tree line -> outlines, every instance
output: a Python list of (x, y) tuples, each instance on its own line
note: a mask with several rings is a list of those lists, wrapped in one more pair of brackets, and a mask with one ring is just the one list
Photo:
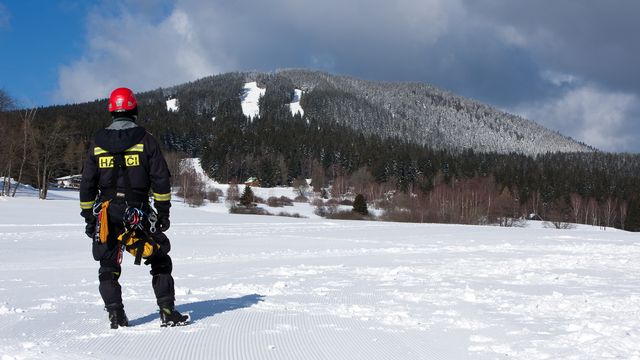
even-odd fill
[[(253, 74), (253, 79), (268, 90), (260, 101), (260, 116), (252, 121), (243, 115), (239, 96), (248, 74), (230, 73), (206, 78), (180, 86), (138, 94), (140, 113), (138, 122), (160, 139), (175, 175), (175, 185), (180, 184), (178, 163), (179, 157), (201, 157), (203, 166), (208, 175), (221, 182), (240, 182), (252, 176), (259, 177), (263, 186), (287, 186), (297, 179), (311, 178), (316, 191), (330, 193), (334, 198), (352, 198), (359, 194), (385, 208), (389, 217), (397, 220), (464, 223), (507, 222), (524, 215), (535, 214), (549, 221), (568, 221), (640, 231), (640, 157), (634, 154), (588, 153), (551, 153), (534, 156), (486, 152), (442, 150), (439, 146), (419, 145), (402, 138), (366, 134), (335, 120), (340, 105), (360, 106), (357, 99), (346, 97), (338, 107), (324, 106), (334, 102), (337, 94), (322, 87), (308, 92), (301, 99), (306, 116), (292, 115), (289, 106), (295, 85), (289, 78), (264, 74)], [(47, 185), (54, 177), (80, 173), (89, 143), (96, 131), (110, 123), (105, 99), (87, 103), (21, 110), (4, 105), (0, 114), (3, 130), (0, 134), (0, 175), (4, 179), (11, 177), (41, 189), (41, 196), (46, 196)], [(179, 98), (180, 111), (167, 111), (165, 101), (170, 98)], [(367, 117), (358, 120), (366, 124)]]

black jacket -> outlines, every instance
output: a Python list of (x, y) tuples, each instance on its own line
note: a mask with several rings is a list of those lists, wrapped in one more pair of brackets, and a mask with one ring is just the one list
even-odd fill
[[(143, 128), (125, 119), (115, 119), (114, 124), (118, 123), (126, 125), (118, 127), (113, 125), (96, 133), (94, 141), (89, 148), (86, 161), (83, 168), (80, 189), (80, 204), (83, 214), (92, 208), (94, 202), (99, 195), (99, 200), (125, 199), (129, 202), (140, 203), (147, 203), (149, 199), (149, 193), (152, 189), (154, 205), (159, 214), (168, 216), (171, 196), (170, 175), (166, 162), (162, 154), (158, 143), (153, 136)], [(126, 171), (118, 168), (120, 158), (124, 160)], [(131, 185), (127, 187), (127, 178)], [(118, 178), (114, 183), (114, 176)]]

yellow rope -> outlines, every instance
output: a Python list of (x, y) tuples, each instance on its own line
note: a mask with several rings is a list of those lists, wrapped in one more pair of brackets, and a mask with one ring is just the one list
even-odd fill
[(108, 225), (108, 217), (107, 212), (109, 205), (110, 201), (106, 201), (102, 203), (100, 212), (99, 213), (100, 229), (99, 238), (101, 243), (106, 243), (109, 232)]

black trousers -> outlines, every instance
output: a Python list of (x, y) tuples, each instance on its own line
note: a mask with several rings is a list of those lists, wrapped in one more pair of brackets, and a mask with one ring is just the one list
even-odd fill
[[(121, 266), (119, 262), (119, 257), (123, 257), (122, 261), (133, 261), (133, 257), (121, 251), (117, 238), (124, 230), (122, 223), (109, 222), (109, 231), (108, 240), (104, 244), (94, 241), (92, 247), (94, 259), (100, 262), (99, 275), (99, 291), (107, 310), (123, 309), (121, 286), (118, 281), (121, 273)], [(153, 239), (161, 248), (153, 255), (145, 260), (144, 264), (151, 266), (152, 286), (159, 306), (173, 308), (175, 300), (174, 280), (171, 274), (172, 270), (172, 261), (168, 253), (170, 249), (170, 242), (165, 234), (159, 232), (151, 235)]]

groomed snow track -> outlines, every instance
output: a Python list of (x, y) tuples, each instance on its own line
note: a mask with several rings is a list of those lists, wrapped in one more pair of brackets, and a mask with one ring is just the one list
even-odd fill
[(169, 235), (172, 240), (178, 310), (190, 314), (194, 323), (186, 327), (160, 328), (147, 267), (134, 267), (131, 255), (124, 258), (122, 281), (125, 305), (132, 327), (110, 330), (97, 289), (97, 264), (91, 259), (90, 240), (84, 236), (75, 200), (7, 199), (0, 204), (0, 359), (469, 359), (539, 359), (640, 358), (640, 283), (639, 246), (636, 234), (586, 227), (564, 231), (541, 228), (512, 228), (335, 221), (221, 214), (174, 205)]

